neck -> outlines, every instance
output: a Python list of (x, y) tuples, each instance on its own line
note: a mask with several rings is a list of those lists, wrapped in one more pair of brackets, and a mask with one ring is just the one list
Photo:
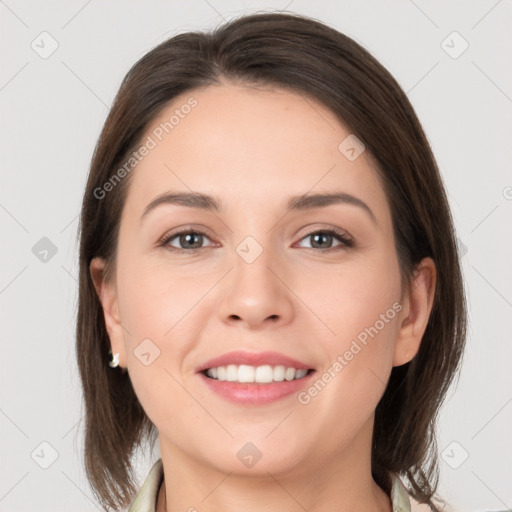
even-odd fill
[[(343, 496), (338, 492), (335, 500), (330, 499), (325, 493), (320, 494), (311, 485), (307, 486), (307, 490), (302, 489), (300, 501), (279, 481), (275, 480), (274, 485), (258, 486), (258, 490), (251, 488), (251, 498), (238, 487), (237, 492), (232, 492), (232, 486), (225, 490), (224, 495), (229, 494), (229, 498), (213, 499), (209, 496), (205, 496), (201, 499), (182, 499), (174, 494), (173, 490), (169, 491), (170, 497), (168, 501), (165, 480), (159, 490), (156, 512), (172, 512), (186, 510), (190, 512), (204, 511), (208, 512), (244, 510), (251, 511), (297, 511), (299, 507), (310, 512), (354, 511), (369, 512), (392, 512), (392, 506), (390, 498), (374, 483), (371, 489), (363, 495), (358, 496), (356, 500), (352, 497)], [(203, 501), (209, 501), (209, 506), (204, 506)], [(314, 500), (308, 499), (306, 495), (313, 496)], [(332, 508), (332, 502), (336, 503), (336, 509)], [(278, 497), (274, 491), (278, 488)], [(190, 504), (184, 509), (185, 503)], [(192, 507), (190, 503), (196, 504)], [(224, 504), (223, 499), (227, 499)], [(221, 480), (220, 485), (224, 484)]]
[(157, 512), (197, 511), (206, 512), (232, 512), (242, 510), (249, 512), (268, 512), (278, 510), (282, 512), (295, 512), (300, 509), (315, 512), (349, 511), (354, 512), (392, 512), (391, 500), (376, 483), (371, 476), (370, 453), (362, 459), (355, 440), (350, 449), (338, 455), (333, 453), (330, 457), (308, 458), (307, 464), (300, 464), (292, 470), (284, 472), (260, 469), (259, 473), (243, 474), (227, 471), (223, 472), (198, 462), (173, 445), (164, 443), (161, 437), (160, 442), (165, 479), (158, 496)]

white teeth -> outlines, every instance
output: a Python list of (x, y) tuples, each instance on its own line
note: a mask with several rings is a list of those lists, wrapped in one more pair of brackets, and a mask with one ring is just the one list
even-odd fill
[(215, 369), (217, 369), (218, 377), (217, 375), (218, 380), (223, 381), (227, 380), (226, 379), (226, 368), (224, 367), (219, 367)]
[(272, 367), (268, 365), (263, 365), (265, 366), (260, 366), (256, 368), (255, 378), (255, 382), (265, 383), (272, 382), (273, 378), (273, 371)]
[(279, 381), (279, 382), (284, 380), (285, 372), (286, 369), (285, 366), (275, 366), (273, 372), (273, 377), (274, 381)]
[(238, 381), (241, 382), (250, 382), (248, 383), (254, 382), (255, 378), (255, 368), (251, 366), (245, 365), (240, 365), (238, 368)]
[(287, 381), (290, 381), (294, 379), (296, 370), (293, 368), (287, 368), (284, 376)]
[(213, 376), (215, 375), (214, 374), (217, 370), (217, 368), (208, 368), (206, 372), (207, 376), (211, 377), (212, 378), (217, 378)]
[(221, 381), (226, 381), (246, 383), (253, 383), (251, 382), (261, 383), (280, 382), (284, 380), (289, 381), (302, 378), (307, 374), (308, 370), (304, 369), (297, 369), (280, 365), (276, 366), (264, 365), (256, 367), (247, 365), (239, 365), (229, 364), (231, 365), (217, 367), (208, 369), (206, 373), (209, 377)]
[(238, 380), (238, 370), (236, 365), (228, 365), (226, 368), (226, 380), (229, 381), (234, 381)]

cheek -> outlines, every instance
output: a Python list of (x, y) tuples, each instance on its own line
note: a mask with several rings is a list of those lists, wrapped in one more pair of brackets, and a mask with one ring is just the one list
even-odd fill
[(399, 327), (399, 313), (403, 307), (400, 302), (401, 292), (401, 281), (397, 262), (392, 257), (370, 260), (349, 266), (323, 279), (323, 294), (317, 294), (317, 307), (326, 323), (334, 334), (324, 336), (322, 344), (326, 360), (322, 382), (326, 381), (334, 394), (332, 399), (364, 414), (371, 412), (384, 391), (391, 370), (395, 343)]
[(160, 263), (145, 262), (142, 258), (132, 258), (131, 262), (127, 259), (124, 267), (119, 274), (119, 288), (118, 292), (122, 316), (126, 322), (127, 330), (132, 334), (128, 336), (132, 343), (140, 342), (139, 338), (144, 337), (154, 339), (156, 343), (163, 346), (175, 333), (187, 325), (189, 316), (215, 281), (212, 277), (202, 276), (197, 273), (184, 274), (179, 268), (171, 268)]
[(401, 298), (401, 282), (398, 264), (391, 254), (386, 256), (367, 258), (356, 258), (345, 265), (340, 265), (338, 269), (328, 269), (320, 274), (311, 275), (309, 286), (309, 298), (320, 315), (333, 332), (332, 340), (339, 339), (336, 349), (341, 349), (340, 344), (358, 336), (362, 332), (376, 324), (379, 331), (384, 330), (387, 334), (390, 330), (389, 326), (395, 318), (397, 311), (401, 307), (395, 305)]
[(181, 381), (183, 372), (191, 372), (187, 358), (199, 339), (207, 321), (204, 310), (205, 296), (212, 287), (219, 279), (217, 275), (203, 275), (197, 272), (187, 274), (162, 262), (147, 261), (135, 255), (127, 255), (119, 268), (118, 277), (118, 293), (127, 362), (132, 382), (137, 395), (151, 418), (152, 404), (157, 404), (163, 397), (154, 393), (155, 386), (162, 390), (167, 389), (171, 392), (177, 385), (172, 376)]
[(129, 376), (138, 399), (151, 421), (158, 426), (173, 419), (168, 406), (171, 402), (177, 410), (182, 410), (189, 406), (189, 398), (178, 383), (182, 378), (182, 363), (186, 358), (192, 343), (201, 334), (196, 322), (190, 322), (194, 318), (193, 307), (206, 291), (182, 282), (175, 275), (173, 280), (167, 280), (161, 270), (145, 267), (141, 264), (120, 277), (119, 296), (122, 320), (124, 325), (124, 340)]

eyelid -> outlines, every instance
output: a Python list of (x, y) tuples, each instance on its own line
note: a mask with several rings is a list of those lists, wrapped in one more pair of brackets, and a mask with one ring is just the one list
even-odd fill
[(352, 240), (352, 236), (345, 230), (341, 228), (326, 225), (324, 226), (313, 225), (312, 227), (308, 227), (305, 234), (301, 237), (301, 241), (305, 237), (314, 233), (321, 232), (328, 232), (330, 231), (335, 233), (340, 236), (343, 236), (344, 238)]

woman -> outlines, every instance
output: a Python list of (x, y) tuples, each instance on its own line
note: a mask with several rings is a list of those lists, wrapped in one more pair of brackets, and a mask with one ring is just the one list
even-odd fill
[[(326, 25), (300, 15), (263, 13), (239, 17), (209, 33), (191, 32), (172, 37), (142, 57), (125, 77), (97, 144), (85, 192), (80, 224), (81, 236), (77, 355), (86, 406), (85, 467), (92, 486), (104, 509), (131, 506), (129, 511), (228, 510), (323, 510), (406, 511), (421, 503), (427, 510), (439, 510), (435, 417), (459, 368), (465, 340), (466, 307), (451, 214), (435, 160), (413, 108), (393, 77), (362, 46)], [(132, 466), (134, 450), (158, 438), (161, 455), (137, 495)]]

